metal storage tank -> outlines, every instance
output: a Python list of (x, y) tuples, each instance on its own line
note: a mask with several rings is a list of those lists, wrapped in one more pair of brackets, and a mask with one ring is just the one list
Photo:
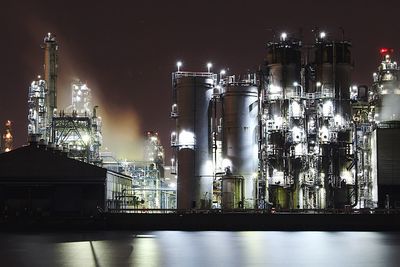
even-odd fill
[(179, 72), (173, 73), (173, 117), (176, 118), (176, 130), (177, 168), (177, 209), (202, 208), (211, 208), (213, 191), (213, 171), (211, 157), (211, 145), (209, 141), (210, 132), (209, 113), (210, 103), (216, 79), (216, 74), (205, 72)]
[(222, 150), (223, 158), (225, 162), (224, 164), (234, 176), (241, 176), (244, 178), (243, 185), (243, 194), (244, 198), (243, 203), (243, 208), (254, 208), (256, 203), (256, 186), (258, 166), (258, 111), (259, 107), (258, 98), (258, 90), (255, 75), (249, 75), (242, 79), (227, 83), (223, 89), (222, 98), (223, 133)]
[(226, 175), (221, 178), (222, 184), (222, 190), (221, 208), (224, 209), (232, 209), (243, 208), (243, 177), (241, 176)]

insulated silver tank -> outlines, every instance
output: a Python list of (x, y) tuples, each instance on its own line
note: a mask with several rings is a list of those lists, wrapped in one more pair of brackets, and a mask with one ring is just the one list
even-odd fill
[(244, 79), (227, 83), (223, 89), (222, 97), (223, 135), (222, 147), (223, 165), (233, 175), (243, 177), (243, 194), (244, 198), (242, 206), (245, 208), (254, 208), (256, 201), (256, 186), (258, 166), (258, 127), (258, 89), (256, 85), (256, 80), (255, 75), (249, 75)]
[(211, 73), (177, 72), (173, 74), (173, 107), (176, 120), (177, 154), (177, 173), (178, 177), (177, 182), (177, 209), (202, 208), (211, 208), (213, 191), (213, 165), (211, 159), (211, 149), (209, 139), (210, 134), (209, 119), (209, 113), (210, 103), (214, 86), (216, 79), (216, 75)]

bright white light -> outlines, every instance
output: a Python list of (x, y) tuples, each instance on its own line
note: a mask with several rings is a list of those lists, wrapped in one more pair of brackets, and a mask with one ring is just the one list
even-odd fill
[(279, 183), (283, 185), (284, 183), (284, 173), (281, 171), (279, 171), (275, 169), (274, 168), (272, 178), (274, 183)]
[(280, 93), (282, 92), (282, 88), (278, 86), (272, 84), (272, 85), (269, 86), (269, 91), (271, 94), (275, 94)]
[(82, 137), (82, 141), (86, 144), (88, 144), (90, 140), (90, 136), (87, 134), (83, 134)]
[(319, 135), (320, 133), (320, 139), (321, 137), (322, 141), (328, 141), (329, 139), (329, 131), (327, 127), (326, 126), (322, 126), (324, 127), (321, 127), (320, 131)]
[(274, 115), (274, 119), (275, 125), (278, 129), (279, 128), (282, 126), (283, 122), (283, 120), (281, 116)]
[(208, 160), (204, 162), (201, 167), (203, 168), (201, 168), (203, 172), (210, 172), (208, 171), (213, 170), (213, 162), (210, 160)]
[(340, 126), (344, 124), (344, 120), (342, 116), (340, 114), (336, 114), (338, 115), (335, 115), (334, 120), (335, 124)]
[(342, 179), (346, 180), (346, 183), (351, 184), (353, 183), (353, 180), (354, 176), (352, 172), (347, 170), (343, 170), (340, 175)]
[(296, 142), (300, 142), (302, 138), (303, 132), (302, 134), (302, 130), (299, 127), (295, 126), (292, 129), (292, 133), (293, 141)]
[(226, 73), (227, 72), (223, 69), (220, 71), (220, 75), (225, 75)]
[(284, 41), (285, 41), (287, 37), (287, 33), (286, 32), (282, 32), (281, 35), (281, 40)]
[(209, 73), (212, 66), (212, 63), (208, 62), (210, 63), (207, 63), (207, 67)]
[(320, 38), (322, 39), (326, 37), (326, 33), (323, 31), (321, 32), (320, 33)]
[(170, 183), (168, 186), (171, 188), (176, 188), (176, 183)]
[(232, 163), (231, 160), (230, 160), (226, 158), (222, 160), (222, 168), (225, 169), (229, 167), (230, 168), (232, 167)]
[(179, 135), (179, 144), (182, 146), (194, 146), (195, 144), (195, 138), (194, 133), (187, 131), (183, 130)]
[(292, 116), (296, 117), (300, 117), (302, 115), (301, 112), (301, 108), (300, 104), (296, 101), (293, 101), (291, 106), (292, 112)]
[(321, 82), (317, 82), (316, 85), (317, 87), (321, 87), (322, 83), (321, 85)]
[(298, 82), (294, 82), (293, 85), (293, 86), (297, 87), (299, 85)]
[(181, 65), (182, 67), (182, 62), (180, 61), (179, 61), (175, 64), (177, 65), (178, 73), (180, 70)]
[(323, 115), (323, 116), (327, 117), (328, 116), (332, 116), (333, 114), (333, 105), (332, 101), (326, 101), (323, 105), (322, 111)]

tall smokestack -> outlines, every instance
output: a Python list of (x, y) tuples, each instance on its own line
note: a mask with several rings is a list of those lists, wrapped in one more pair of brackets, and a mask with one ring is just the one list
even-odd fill
[(45, 36), (44, 41), (42, 48), (44, 49), (44, 79), (47, 85), (47, 93), (46, 97), (48, 120), (50, 126), (52, 123), (52, 118), (55, 111), (57, 107), (57, 93), (56, 89), (57, 75), (57, 67), (58, 69), (57, 60), (57, 56), (58, 46), (56, 41), (55, 36), (49, 33)]

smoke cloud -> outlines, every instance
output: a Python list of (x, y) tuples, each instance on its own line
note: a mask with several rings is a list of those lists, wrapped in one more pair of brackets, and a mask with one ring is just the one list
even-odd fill
[(400, 96), (398, 95), (390, 95), (382, 97), (382, 108), (381, 113), (378, 118), (379, 121), (390, 121), (394, 120), (399, 121), (400, 119)]

